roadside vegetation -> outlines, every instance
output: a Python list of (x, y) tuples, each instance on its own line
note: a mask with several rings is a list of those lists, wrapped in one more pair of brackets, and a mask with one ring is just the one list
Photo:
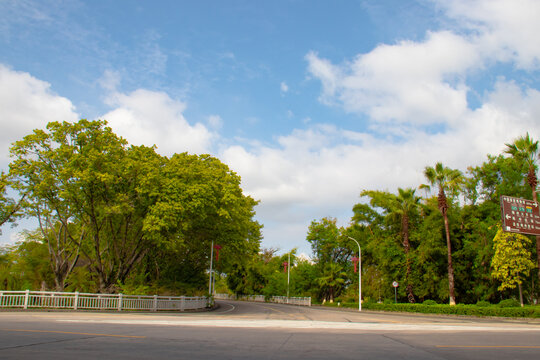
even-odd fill
[[(540, 318), (540, 306), (534, 305), (526, 305), (521, 307), (519, 301), (512, 299), (506, 299), (497, 304), (481, 301), (476, 304), (458, 304), (454, 306), (447, 304), (438, 304), (433, 301), (427, 300), (423, 304), (399, 303), (395, 303), (384, 302), (386, 303), (364, 302), (361, 309), (376, 311), (395, 312), (404, 312), (426, 314), (449, 315), (458, 315), (482, 317)], [(358, 309), (358, 303), (338, 303), (328, 304), (324, 306), (339, 307), (344, 307)]]
[[(353, 238), (361, 245), (362, 298), (365, 309), (493, 316), (517, 316), (538, 317), (538, 300), (540, 289), (540, 240), (532, 236), (511, 234), (502, 231), (500, 221), (500, 195), (537, 200), (538, 143), (527, 134), (508, 144), (501, 144), (501, 153), (488, 156), (481, 165), (469, 167), (464, 173), (438, 162), (424, 168), (425, 182), (395, 189), (365, 189), (360, 194), (348, 227), (338, 226), (336, 218), (326, 217), (312, 221), (306, 231), (306, 240), (311, 244), (313, 259), (302, 256), (294, 249), (288, 251), (260, 248), (262, 225), (254, 220), (256, 200), (243, 194), (240, 177), (217, 159), (209, 155), (175, 154), (169, 157), (159, 155), (153, 147), (133, 146), (113, 133), (105, 121), (82, 120), (76, 123), (50, 123), (44, 130), (38, 129), (12, 145), (10, 170), (0, 175), (0, 222), (13, 224), (23, 217), (35, 219), (36, 230), (24, 233), (21, 242), (0, 249), (0, 290), (44, 290), (154, 294), (203, 294), (208, 292), (208, 272), (212, 243), (219, 246), (220, 252), (213, 264), (216, 274), (216, 292), (244, 295), (276, 295), (309, 296), (317, 303), (356, 307), (358, 303), (358, 247)], [(502, 306), (510, 301), (519, 308)]]

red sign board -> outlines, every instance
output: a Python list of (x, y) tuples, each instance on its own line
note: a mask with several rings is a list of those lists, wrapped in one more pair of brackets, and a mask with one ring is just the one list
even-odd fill
[(501, 196), (501, 211), (503, 230), (507, 232), (535, 235), (540, 235), (540, 207), (535, 201), (507, 196)]

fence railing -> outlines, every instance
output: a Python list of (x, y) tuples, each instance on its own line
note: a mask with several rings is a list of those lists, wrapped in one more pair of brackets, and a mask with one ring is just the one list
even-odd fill
[(221, 300), (237, 300), (242, 301), (261, 302), (265, 302), (265, 296), (263, 295), (240, 295), (220, 294), (214, 294), (214, 299)]
[(288, 304), (304, 306), (311, 306), (311, 297), (294, 297), (278, 296), (274, 296), (271, 298), (271, 302), (276, 303), (284, 304)]
[[(274, 303), (287, 304), (303, 306), (311, 306), (311, 297), (295, 297), (277, 296), (273, 296), (267, 301)], [(214, 294), (214, 298), (217, 300), (236, 300), (245, 301), (262, 302), (266, 302), (265, 295), (238, 295), (240, 296), (225, 294)]]
[(0, 308), (49, 308), (58, 309), (87, 310), (114, 310), (118, 311), (129, 310), (158, 311), (162, 310), (171, 311), (178, 311), (204, 309), (209, 305), (209, 301), (207, 297), (189, 297), (183, 296), (177, 297), (161, 296), (110, 294), (96, 294), (72, 292), (56, 292), (34, 291), (25, 290), (27, 291), (0, 291)]

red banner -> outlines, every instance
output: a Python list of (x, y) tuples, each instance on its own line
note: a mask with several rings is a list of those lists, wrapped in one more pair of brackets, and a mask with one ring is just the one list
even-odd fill
[(215, 246), (214, 244), (214, 248), (216, 251), (216, 262), (220, 261), (219, 260), (219, 250), (223, 247), (221, 246), (216, 244)]
[(359, 261), (359, 258), (355, 256), (356, 257), (354, 257), (350, 260), (353, 262), (354, 266), (354, 273), (358, 272), (357, 271), (357, 265)]

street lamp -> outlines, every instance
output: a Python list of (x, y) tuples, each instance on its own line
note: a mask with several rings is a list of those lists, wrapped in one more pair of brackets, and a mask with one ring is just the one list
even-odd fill
[(215, 291), (215, 276), (213, 268), (213, 264), (214, 248), (216, 251), (216, 265), (219, 259), (219, 250), (223, 247), (219, 245), (214, 245), (214, 241), (212, 239), (211, 248), (210, 264), (209, 277), (209, 292), (210, 296), (213, 296)]
[(289, 302), (289, 293), (290, 275), (290, 270), (291, 264), (290, 255), (290, 251), (288, 254), (288, 262), (283, 262), (284, 270), (287, 271), (287, 305)]
[(352, 240), (358, 245), (359, 253), (358, 257), (359, 265), (358, 273), (359, 275), (359, 309), (357, 310), (361, 311), (361, 248), (359, 242), (355, 239), (349, 236), (347, 236), (348, 238)]

